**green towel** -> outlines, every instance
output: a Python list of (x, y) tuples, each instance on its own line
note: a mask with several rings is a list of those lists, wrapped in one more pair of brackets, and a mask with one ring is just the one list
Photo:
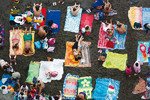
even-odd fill
[(91, 91), (93, 90), (92, 83), (92, 77), (90, 76), (86, 76), (88, 77), (80, 77), (78, 80), (78, 85), (79, 83), (78, 90), (78, 95), (80, 92), (84, 92), (86, 94), (86, 98), (89, 99), (91, 99), (91, 95), (92, 95)]
[(39, 74), (40, 63), (38, 62), (33, 62), (32, 64), (32, 61), (29, 65), (28, 76), (25, 82), (32, 84), (33, 84), (33, 78), (35, 78), (33, 77), (38, 78)]
[(125, 71), (126, 67), (127, 54), (120, 54), (111, 52), (107, 52), (107, 57), (104, 63), (103, 64), (104, 67), (109, 68), (116, 68), (122, 71)]

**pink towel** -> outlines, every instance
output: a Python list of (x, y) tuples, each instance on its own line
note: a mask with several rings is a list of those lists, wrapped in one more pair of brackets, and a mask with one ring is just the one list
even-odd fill
[[(92, 29), (93, 18), (94, 16), (93, 15), (83, 14), (82, 15), (81, 22), (80, 29), (81, 30), (81, 28), (86, 27), (84, 26), (89, 25), (91, 28)], [(90, 35), (91, 33), (92, 32), (88, 33), (86, 33), (84, 34)], [(79, 31), (79, 32), (81, 35), (81, 31)]]

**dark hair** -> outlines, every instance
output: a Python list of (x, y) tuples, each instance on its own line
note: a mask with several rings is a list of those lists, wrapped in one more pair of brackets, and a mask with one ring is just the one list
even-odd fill
[(52, 20), (50, 21), (48, 21), (48, 25), (51, 26), (52, 26), (53, 22)]
[(76, 1), (76, 5), (79, 5), (81, 3), (77, 2)]
[(32, 100), (32, 97), (29, 93), (28, 98), (30, 100)]
[(73, 8), (73, 11), (76, 11), (76, 8)]
[(24, 83), (23, 87), (25, 88), (26, 86)]
[(109, 10), (109, 7), (106, 7), (106, 10)]
[(4, 64), (3, 69), (7, 69), (9, 67), (5, 65)]
[(78, 58), (75, 58), (75, 61), (78, 61)]
[(35, 85), (37, 84), (33, 84), (33, 87), (37, 86)]
[(2, 89), (5, 89), (7, 87), (3, 86), (2, 85)]
[(20, 92), (21, 95), (23, 95), (23, 92)]
[(27, 53), (28, 54), (30, 49), (28, 49), (24, 51)]
[(127, 67), (130, 68), (130, 67), (127, 63)]
[(118, 25), (117, 23), (118, 28), (119, 27), (121, 27), (121, 24)]
[(38, 11), (40, 7), (38, 4), (36, 7), (35, 5), (36, 10)]
[(83, 100), (77, 95), (75, 99), (76, 100)]
[(18, 44), (17, 42), (14, 46), (14, 48), (18, 49)]
[(36, 99), (39, 99), (40, 96), (38, 95), (37, 94)]
[(54, 99), (57, 100), (60, 98), (56, 96), (55, 95)]
[(85, 29), (88, 30), (89, 28), (89, 26), (86, 26)]
[(138, 66), (140, 64), (137, 63), (134, 65)]
[(0, 40), (0, 43), (2, 43), (2, 37)]

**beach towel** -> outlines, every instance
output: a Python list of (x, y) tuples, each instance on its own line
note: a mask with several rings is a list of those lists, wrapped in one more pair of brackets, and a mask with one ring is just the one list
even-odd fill
[(72, 75), (69, 73), (68, 73), (65, 78), (64, 80), (63, 89), (63, 98), (64, 96), (66, 100), (75, 100), (77, 92), (77, 85), (79, 76), (77, 75)]
[(141, 98), (141, 99), (145, 99), (149, 100), (150, 98), (150, 73), (148, 71), (146, 78), (146, 90), (144, 94)]
[(92, 77), (91, 76), (88, 76), (84, 77), (80, 77), (78, 80), (78, 95), (80, 92), (84, 92), (86, 94), (86, 98), (89, 99), (91, 99), (93, 87), (92, 86)]
[(8, 86), (9, 85), (14, 88), (17, 83), (17, 80), (11, 79), (13, 80), (8, 79), (11, 78), (11, 75), (7, 74), (3, 74), (2, 77), (2, 79), (0, 81), (0, 88), (3, 84), (4, 85)]
[(28, 84), (33, 84), (33, 78), (36, 78), (37, 79), (39, 75), (39, 73), (40, 63), (38, 62), (30, 62), (29, 67), (28, 73), (28, 77), (27, 77), (25, 82), (30, 83)]
[(102, 79), (98, 78), (97, 80), (96, 78), (96, 83), (94, 91), (92, 93), (92, 99), (97, 100), (117, 100), (119, 92), (120, 82), (110, 78), (109, 79), (105, 78)]
[[(148, 53), (147, 55), (148, 52), (149, 42), (146, 42), (138, 41), (137, 55), (137, 61), (144, 62), (148, 62)], [(144, 46), (145, 47), (145, 51), (144, 48)], [(143, 51), (140, 50), (142, 50), (143, 48)], [(141, 46), (141, 49), (140, 48)]]
[[(126, 39), (127, 31), (125, 33), (123, 34), (119, 34), (117, 30), (114, 28), (114, 36), (115, 36), (117, 40), (115, 40), (119, 42), (119, 44), (114, 44), (114, 49), (125, 49), (125, 45)], [(126, 29), (127, 30), (127, 26), (128, 25), (124, 25)], [(113, 26), (116, 27), (116, 25)]]
[[(31, 44), (33, 52), (32, 55), (29, 51), (29, 54), (24, 54), (24, 56), (30, 56), (35, 54), (34, 39), (35, 31), (32, 31), (32, 44)], [(24, 38), (22, 41), (22, 47), (24, 51)], [(25, 32), (23, 29), (23, 32), (22, 30), (24, 36)], [(28, 32), (27, 30), (27, 34), (30, 34)]]
[(142, 18), (143, 30), (146, 30), (144, 26), (146, 23), (150, 23), (150, 8), (142, 8)]
[[(128, 16), (132, 29), (136, 29), (134, 27), (134, 23), (137, 22), (141, 23), (142, 26), (142, 23), (142, 7), (130, 7), (130, 10), (128, 12)], [(143, 28), (143, 27), (140, 29), (142, 30)]]
[(104, 63), (103, 64), (104, 67), (109, 68), (116, 68), (122, 71), (125, 71), (126, 67), (127, 55), (128, 54), (120, 54), (111, 52), (107, 52), (107, 58), (106, 58)]
[[(62, 76), (64, 72), (63, 67), (64, 60), (62, 59), (55, 59), (52, 61), (41, 61), (40, 63), (39, 78), (40, 80), (41, 78), (44, 83), (51, 82), (53, 80), (61, 80)], [(58, 72), (58, 75), (56, 77), (52, 77), (49, 79), (47, 78), (45, 73), (49, 71), (54, 72), (54, 71)]]
[(70, 67), (91, 67), (90, 54), (90, 52), (89, 47), (91, 43), (89, 42), (87, 42), (83, 41), (81, 45), (82, 45), (82, 57), (80, 61), (75, 61), (75, 59), (72, 51), (72, 47), (74, 44), (74, 42), (66, 42), (66, 49), (65, 62), (65, 66)]
[(117, 15), (117, 11), (113, 9), (111, 9), (109, 13), (106, 15), (105, 13), (105, 16), (112, 16)]
[(61, 15), (61, 11), (60, 10), (56, 10), (48, 9), (47, 14), (47, 18), (46, 25), (48, 25), (48, 21), (52, 21), (51, 20), (56, 24), (58, 25), (58, 28), (53, 30), (52, 34), (56, 34), (59, 30), (60, 26)]
[(24, 25), (25, 24), (27, 15), (25, 14), (10, 14), (9, 24), (12, 25)]
[[(107, 42), (110, 41), (104, 38), (106, 38), (106, 34), (107, 34), (103, 29), (103, 24), (101, 24), (99, 33), (99, 37), (98, 44), (97, 48), (110, 49), (112, 48), (107, 47)], [(113, 27), (114, 29), (114, 26)]]
[(135, 87), (132, 93), (135, 94), (137, 94), (142, 93), (146, 91), (145, 82), (146, 81), (141, 78), (139, 78), (139, 82)]
[(65, 22), (64, 31), (68, 31), (76, 33), (79, 33), (80, 22), (81, 20), (82, 8), (80, 8), (80, 9), (77, 16), (73, 16), (71, 13), (70, 6), (68, 6), (67, 9), (67, 13)]
[[(86, 27), (84, 26), (89, 25), (91, 28), (92, 31), (93, 18), (95, 17), (93, 15), (83, 14), (82, 15), (81, 19), (80, 32), (79, 32), (81, 35), (81, 28)], [(92, 32), (88, 33), (86, 33), (84, 34), (90, 35), (91, 33)]]
[[(46, 8), (42, 8), (42, 12), (40, 17), (35, 17), (34, 15), (33, 20), (34, 18), (33, 22), (34, 28), (38, 30), (40, 27), (40, 26), (44, 26), (45, 22), (46, 12)], [(39, 20), (44, 22), (40, 23), (36, 23), (38, 22), (35, 22)]]
[[(22, 49), (23, 45), (23, 41), (22, 43), (23, 39), (23, 34), (21, 29), (20, 29), (18, 34), (19, 36), (19, 45), (18, 43), (19, 47), (19, 48), (16, 52), (16, 54), (12, 48), (12, 37), (14, 34), (13, 35), (13, 30), (8, 31), (10, 32), (9, 42), (10, 40), (10, 44), (9, 53), (10, 51), (9, 55), (22, 55), (23, 53), (23, 47)], [(15, 33), (18, 32), (18, 29), (14, 30), (15, 31)]]
[(0, 24), (0, 36), (2, 37), (1, 40), (0, 47), (3, 47), (4, 45), (5, 38), (4, 35), (5, 37), (4, 32), (4, 25)]

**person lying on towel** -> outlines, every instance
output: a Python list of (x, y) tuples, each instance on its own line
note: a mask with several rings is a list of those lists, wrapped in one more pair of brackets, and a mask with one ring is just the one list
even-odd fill
[(123, 23), (121, 23), (118, 21), (116, 21), (117, 25), (116, 23), (116, 28), (115, 28), (118, 32), (120, 34), (124, 34), (126, 31), (126, 29)]
[(14, 71), (12, 67), (11, 65), (10, 67), (10, 64), (4, 60), (0, 58), (0, 65), (2, 69), (6, 72), (13, 72)]
[(43, 3), (39, 4), (35, 4), (35, 2), (33, 7), (34, 15), (34, 16), (39, 17), (41, 16), (42, 4)]
[(76, 4), (70, 7), (71, 13), (73, 16), (77, 16), (80, 9), (80, 4), (76, 3), (74, 3)]
[(19, 35), (19, 26), (17, 32), (14, 31), (14, 27), (13, 29), (12, 42), (12, 48), (14, 52), (14, 55), (19, 48), (19, 40), (20, 42)]
[(82, 53), (82, 47), (81, 45), (83, 38), (84, 40), (83, 36), (79, 35), (74, 36), (76, 37), (76, 41), (72, 47), (72, 51), (75, 58), (75, 61), (77, 61), (81, 59), (82, 55), (81, 51)]
[(33, 53), (32, 46), (32, 36), (31, 31), (32, 33), (31, 28), (33, 27), (30, 27), (29, 32), (29, 34), (27, 34), (27, 28), (25, 29), (25, 33), (23, 37), (24, 41), (24, 47), (23, 54), (29, 54), (30, 50), (32, 54)]

